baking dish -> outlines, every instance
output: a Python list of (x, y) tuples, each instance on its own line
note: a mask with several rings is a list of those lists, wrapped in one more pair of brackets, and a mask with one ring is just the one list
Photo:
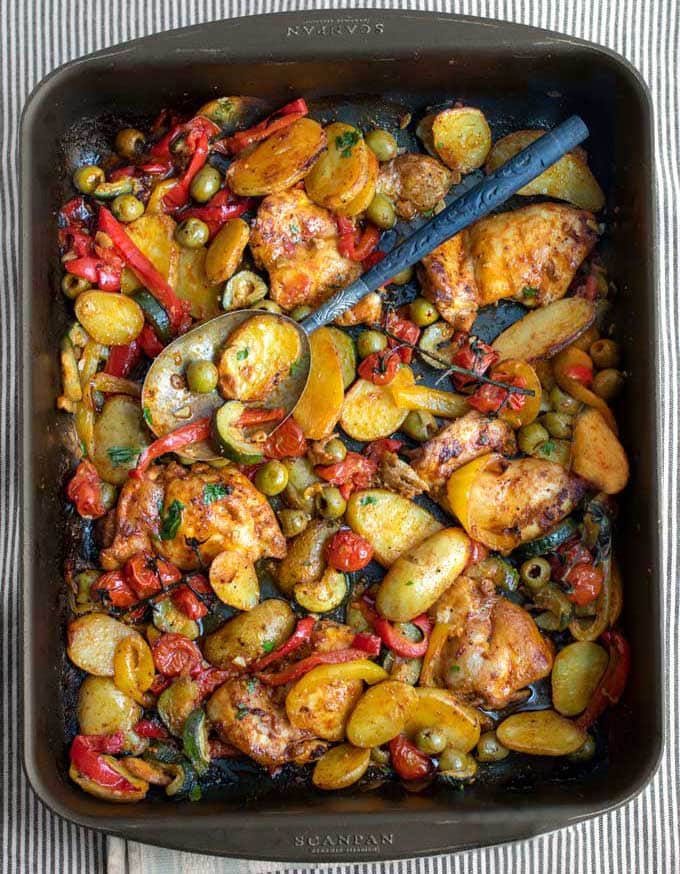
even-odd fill
[[(193, 851), (251, 858), (321, 862), (406, 857), (512, 840), (571, 824), (621, 803), (642, 789), (654, 772), (662, 748), (661, 635), (658, 572), (657, 430), (658, 388), (655, 366), (655, 233), (650, 101), (639, 75), (619, 57), (596, 46), (547, 32), (496, 21), (408, 12), (361, 12), (284, 14), (222, 21), (153, 36), (98, 53), (62, 67), (37, 86), (24, 112), (22, 128), (22, 225), (25, 637), (25, 764), (30, 781), (42, 800), (67, 819), (133, 839)], [(593, 133), (587, 144), (593, 169), (614, 208), (604, 257), (619, 288), (621, 339), (631, 374), (626, 387), (623, 439), (632, 459), (633, 480), (623, 499), (618, 545), (625, 576), (625, 625), (634, 651), (634, 669), (624, 699), (608, 721), (609, 760), (579, 781), (559, 781), (542, 760), (508, 784), (481, 781), (464, 792), (426, 796), (361, 794), (266, 799), (250, 805), (219, 800), (188, 803), (145, 802), (128, 809), (85, 796), (67, 778), (63, 728), (61, 575), (64, 516), (59, 486), (69, 463), (60, 416), (53, 407), (59, 384), (57, 345), (67, 319), (58, 288), (55, 212), (69, 190), (71, 169), (98, 140), (106, 142), (117, 120), (151, 115), (160, 105), (181, 106), (226, 93), (264, 94), (281, 103), (292, 96), (375, 95), (418, 108), (453, 95), (480, 105), (496, 123), (495, 135), (513, 128), (552, 125), (574, 111), (583, 116)]]

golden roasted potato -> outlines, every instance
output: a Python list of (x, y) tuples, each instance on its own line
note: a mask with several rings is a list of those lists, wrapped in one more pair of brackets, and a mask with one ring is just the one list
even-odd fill
[[(172, 218), (161, 212), (154, 212), (147, 208), (147, 212), (139, 218), (125, 226), (126, 232), (133, 242), (173, 288), (176, 282), (180, 252), (180, 247), (174, 238), (176, 223)], [(143, 286), (143, 282), (128, 268), (124, 268), (121, 279), (121, 292), (128, 294)], [(165, 193), (160, 187), (166, 183), (160, 183), (155, 189), (152, 198), (156, 195), (160, 196)], [(176, 180), (169, 180), (168, 190), (176, 184)]]
[(295, 616), (288, 603), (277, 599), (269, 599), (260, 603), (249, 612), (243, 613), (229, 620), (219, 629), (206, 637), (204, 645), (204, 653), (207, 660), (216, 667), (225, 668), (236, 666), (243, 667), (280, 645), (292, 634), (295, 626)]
[(357, 194), (355, 198), (345, 205), (337, 208), (336, 212), (341, 215), (351, 217), (356, 216), (365, 211), (373, 199), (376, 191), (380, 165), (372, 150), (367, 149), (368, 161), (368, 178), (362, 190)]
[(421, 730), (435, 728), (446, 736), (447, 746), (466, 752), (472, 749), (478, 742), (481, 731), (480, 717), (475, 709), (458, 701), (452, 693), (445, 689), (420, 687), (415, 690), (418, 697), (417, 706), (405, 726), (405, 733), (412, 739)]
[(205, 268), (207, 249), (203, 247), (194, 249), (186, 247), (181, 247), (180, 252), (175, 290), (177, 296), (191, 303), (191, 315), (196, 319), (201, 320), (214, 317), (220, 313), (220, 297), (221, 287), (210, 282), (207, 277)]
[(103, 677), (114, 677), (114, 654), (119, 641), (125, 637), (139, 635), (136, 630), (104, 613), (89, 613), (69, 623), (67, 635), (67, 655), (75, 665), (90, 674)]
[(364, 774), (368, 768), (370, 761), (370, 750), (355, 747), (350, 744), (342, 744), (328, 750), (316, 763), (312, 777), (313, 784), (321, 789), (332, 791), (345, 788), (357, 782)]
[(150, 442), (138, 400), (124, 395), (111, 395), (105, 402), (94, 426), (94, 452), (92, 460), (101, 478), (107, 482), (117, 485), (123, 485), (128, 479), (129, 470), (135, 467), (138, 455)]
[(290, 541), (286, 555), (279, 564), (276, 573), (277, 583), (282, 592), (288, 596), (292, 595), (294, 587), (298, 584), (310, 584), (319, 580), (323, 573), (326, 563), (323, 555), (325, 546), (330, 537), (339, 529), (339, 523), (318, 518), (311, 521), (303, 531)]
[[(579, 147), (570, 152), (517, 192), (520, 196), (543, 195), (570, 202), (577, 207), (595, 212), (601, 210), (605, 203), (604, 193), (589, 168), (585, 151)], [(544, 135), (545, 131), (539, 130), (520, 130), (507, 135), (494, 144), (488, 157), (486, 168), (487, 173), (491, 173), (509, 160), (520, 151)]]
[(553, 706), (558, 713), (568, 717), (579, 715), (586, 707), (607, 667), (609, 659), (607, 651), (596, 643), (588, 641), (576, 641), (563, 648), (555, 658), (551, 675), (552, 697)]
[(502, 722), (497, 729), (498, 740), (509, 749), (533, 755), (561, 756), (573, 753), (581, 747), (587, 739), (587, 734), (574, 723), (552, 710), (539, 710), (537, 711), (525, 711), (511, 715)]
[(204, 265), (206, 277), (209, 283), (214, 284), (224, 282), (232, 276), (237, 269), (249, 240), (250, 232), (249, 226), (242, 218), (235, 218), (225, 222), (208, 247)]
[(491, 148), (491, 131), (484, 115), (478, 108), (462, 106), (447, 109), (434, 115), (431, 122), (431, 141), (436, 153), (450, 169), (465, 174), (482, 166)]
[(303, 179), (326, 144), (326, 136), (320, 124), (307, 117), (299, 119), (288, 127), (275, 132), (261, 143), (250, 153), (236, 160), (229, 166), (226, 176), (228, 185), (234, 193), (243, 196), (262, 196), (283, 191), (291, 187)]
[(362, 695), (351, 714), (347, 723), (347, 738), (355, 747), (368, 748), (385, 744), (403, 731), (405, 726), (417, 707), (418, 697), (412, 685), (395, 680), (386, 680), (371, 687)]
[(296, 602), (305, 610), (312, 613), (326, 613), (339, 607), (345, 599), (348, 591), (347, 580), (343, 572), (327, 567), (318, 580), (310, 582), (299, 582), (295, 584), (293, 591)]
[(593, 408), (587, 408), (577, 416), (574, 425), (572, 444), (572, 470), (596, 488), (608, 494), (616, 494), (626, 486), (629, 476), (629, 466), (624, 448), (600, 411)]
[(144, 326), (144, 314), (138, 303), (133, 299), (122, 294), (114, 294), (106, 291), (92, 290), (81, 293), (76, 300), (75, 307), (76, 316), (81, 325), (95, 341), (104, 345), (122, 345), (129, 344), (138, 337)]
[(361, 195), (369, 180), (369, 150), (360, 131), (348, 124), (336, 121), (325, 129), (327, 146), (305, 178), (305, 188), (310, 199), (322, 206), (334, 210), (345, 207)]
[(492, 347), (500, 356), (501, 360), (514, 358), (529, 361), (551, 357), (576, 340), (591, 326), (595, 318), (595, 307), (591, 301), (580, 297), (572, 297), (558, 300), (538, 309), (532, 310), (505, 330), (494, 340)]
[(259, 581), (254, 565), (243, 551), (235, 549), (224, 551), (217, 555), (210, 565), (209, 574), (210, 584), (220, 601), (239, 610), (246, 611), (253, 609), (259, 601), (260, 595)]
[(412, 501), (392, 492), (381, 489), (371, 489), (354, 492), (347, 503), (346, 519), (352, 530), (366, 538), (372, 545), (375, 559), (385, 567), (390, 567), (401, 555), (440, 530), (442, 526), (429, 512)]
[(343, 373), (338, 352), (330, 329), (322, 327), (313, 332), (309, 338), (311, 355), (309, 379), (302, 395), (293, 413), (293, 417), (302, 429), (305, 437), (314, 440), (324, 439), (332, 433), (338, 421), (343, 406), (344, 392)]
[(293, 685), (286, 698), (286, 712), (291, 723), (296, 728), (311, 732), (314, 736), (331, 741), (338, 741), (344, 739), (347, 720), (362, 694), (363, 682), (359, 679), (342, 679), (333, 675), (326, 665), (320, 665), (307, 673)]
[(87, 676), (80, 687), (77, 709), (79, 732), (86, 735), (101, 735), (112, 734), (118, 731), (129, 732), (142, 715), (142, 707), (118, 688), (110, 677)]
[(369, 441), (388, 436), (397, 431), (408, 414), (408, 410), (398, 407), (393, 400), (393, 392), (403, 387), (414, 385), (413, 372), (408, 366), (401, 366), (390, 385), (378, 386), (364, 379), (358, 379), (345, 396), (340, 419), (340, 425), (351, 438), (361, 441)]
[(470, 555), (470, 540), (462, 528), (445, 528), (435, 533), (404, 553), (395, 561), (380, 585), (376, 599), (376, 605), (380, 613), (391, 621), (408, 622), (430, 608), (465, 568)]
[(298, 332), (291, 324), (274, 314), (267, 313), (247, 319), (231, 334), (220, 356), (218, 364), (220, 391), (225, 397), (242, 401), (263, 400), (278, 383), (289, 376), (291, 367), (299, 358), (302, 350)]

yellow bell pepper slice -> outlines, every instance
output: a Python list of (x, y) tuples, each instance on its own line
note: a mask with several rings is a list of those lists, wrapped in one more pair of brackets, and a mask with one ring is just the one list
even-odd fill
[(114, 682), (118, 689), (126, 694), (142, 706), (147, 707), (153, 703), (153, 698), (146, 693), (153, 683), (155, 675), (155, 669), (151, 649), (141, 636), (136, 635), (122, 639), (117, 646), (114, 655)]
[(390, 384), (390, 392), (396, 406), (402, 409), (426, 411), (443, 418), (457, 418), (463, 416), (469, 409), (466, 396), (421, 385)]
[(540, 381), (533, 367), (525, 361), (517, 359), (508, 359), (496, 364), (488, 375), (496, 381), (508, 383), (514, 376), (522, 379), (526, 388), (532, 390), (535, 394), (524, 396), (524, 402), (519, 410), (513, 410), (508, 404), (500, 409), (499, 416), (514, 428), (518, 428), (533, 422), (539, 414), (541, 403), (542, 389)]
[(613, 433), (618, 434), (618, 429), (614, 415), (605, 401), (589, 389), (581, 382), (568, 375), (569, 368), (575, 366), (585, 367), (592, 370), (592, 360), (588, 354), (574, 346), (570, 346), (555, 357), (553, 365), (553, 370), (556, 381), (562, 390), (583, 403), (600, 411)]
[(472, 488), (480, 472), (493, 462), (499, 460), (503, 457), (496, 453), (488, 453), (469, 462), (454, 472), (449, 478), (447, 485), (447, 497), (452, 511), (469, 535), (471, 533), (470, 506), (470, 500)]
[(449, 623), (436, 623), (431, 632), (427, 650), (423, 660), (419, 681), (419, 685), (425, 687), (433, 687), (437, 685), (435, 677), (439, 665), (438, 663), (444, 646), (449, 637), (451, 630)]

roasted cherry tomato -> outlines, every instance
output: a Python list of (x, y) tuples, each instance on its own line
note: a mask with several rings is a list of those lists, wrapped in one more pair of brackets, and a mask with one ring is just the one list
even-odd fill
[(162, 584), (157, 569), (155, 557), (148, 553), (141, 552), (133, 556), (125, 563), (123, 571), (126, 582), (140, 600), (153, 596), (162, 590)]
[(198, 670), (202, 662), (202, 655), (197, 645), (181, 634), (165, 633), (154, 643), (152, 649), (155, 665), (158, 671), (168, 677), (190, 674)]
[(93, 597), (118, 608), (126, 608), (131, 607), (138, 603), (138, 597), (126, 582), (122, 571), (110, 571), (101, 575), (90, 588), (90, 592)]
[(391, 438), (380, 438), (368, 444), (363, 450), (363, 454), (377, 465), (379, 463), (386, 452), (397, 453), (404, 444), (403, 441)]
[(101, 486), (101, 480), (92, 462), (85, 460), (80, 462), (76, 472), (69, 482), (66, 489), (66, 495), (69, 501), (73, 502), (79, 515), (84, 518), (96, 519), (105, 515), (107, 511), (102, 501)]
[(190, 619), (197, 620), (206, 616), (208, 612), (208, 608), (201, 598), (197, 590), (187, 584), (179, 587), (173, 591), (171, 596), (173, 604), (185, 615)]
[(301, 428), (292, 417), (287, 420), (268, 437), (263, 446), (264, 455), (269, 458), (280, 459), (291, 457), (298, 457), (304, 455), (307, 449), (307, 442)]
[[(472, 371), (478, 375), (484, 375), (489, 368), (498, 360), (499, 356), (491, 347), (476, 337), (458, 333), (453, 337), (453, 342), (458, 344), (459, 348), (452, 358), (452, 363), (458, 366)], [(474, 377), (466, 374), (453, 373), (451, 379), (454, 387), (460, 390), (474, 383)]]
[(406, 364), (410, 363), (412, 359), (413, 351), (409, 346), (401, 346), (400, 341), (413, 345), (417, 344), (420, 337), (420, 330), (415, 323), (392, 310), (388, 312), (385, 325), (386, 331), (394, 336), (388, 339), (389, 347), (397, 350), (402, 362)]
[(325, 552), (328, 563), (337, 570), (345, 572), (351, 572), (360, 570), (367, 566), (373, 557), (373, 549), (370, 543), (364, 538), (347, 529), (343, 529), (335, 534), (327, 543)]
[(393, 380), (398, 368), (402, 361), (399, 350), (387, 349), (380, 352), (373, 353), (366, 357), (361, 363), (358, 368), (358, 375), (362, 378), (378, 386), (388, 385)]
[(389, 741), (389, 749), (393, 767), (401, 778), (407, 781), (420, 780), (429, 776), (434, 770), (434, 764), (431, 758), (421, 751), (402, 734)]
[(571, 587), (572, 591), (566, 595), (568, 599), (579, 606), (587, 605), (596, 599), (602, 590), (604, 578), (602, 569), (590, 563), (581, 562), (574, 565), (565, 575), (564, 580)]
[(377, 463), (371, 459), (350, 450), (344, 460), (335, 464), (315, 467), (315, 473), (327, 482), (338, 486), (344, 499), (347, 500), (353, 491), (366, 488), (371, 485), (377, 471)]

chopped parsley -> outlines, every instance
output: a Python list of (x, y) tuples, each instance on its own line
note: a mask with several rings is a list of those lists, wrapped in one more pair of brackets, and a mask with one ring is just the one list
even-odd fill
[(524, 286), (521, 293), (524, 298), (536, 298), (538, 294), (539, 289), (529, 286)]
[(202, 499), (204, 505), (208, 505), (227, 496), (231, 493), (231, 489), (226, 485), (219, 483), (209, 483), (204, 486)]
[(257, 687), (257, 679), (253, 677), (249, 679), (247, 685), (247, 689), (249, 693), (253, 693)]
[(547, 455), (551, 455), (555, 450), (556, 446), (553, 440), (548, 440), (543, 443), (541, 447), (543, 454)]
[(195, 784), (191, 789), (188, 795), (189, 800), (193, 802), (201, 801), (202, 795), (202, 791), (200, 785)]
[(373, 496), (368, 495), (360, 498), (359, 503), (361, 506), (365, 506), (377, 503), (379, 499)]
[(292, 377), (297, 377), (303, 372), (304, 368), (304, 362), (301, 357), (293, 362), (290, 366), (289, 375)]
[(145, 422), (150, 426), (152, 425), (152, 418), (150, 410), (148, 406), (143, 406), (143, 417)]
[(291, 222), (289, 225), (289, 231), (293, 236), (297, 237), (301, 234), (300, 226), (295, 222)]
[(107, 454), (113, 466), (117, 467), (129, 464), (139, 456), (140, 450), (137, 448), (121, 446), (113, 446), (108, 448)]
[(340, 152), (341, 158), (347, 158), (351, 157), (353, 146), (359, 142), (361, 134), (357, 131), (347, 131), (336, 137), (335, 142), (336, 147)]
[(179, 500), (173, 500), (169, 507), (165, 516), (161, 518), (161, 525), (160, 536), (161, 540), (171, 540), (176, 536), (181, 522), (182, 512), (185, 507)]
[(442, 141), (438, 141), (435, 145), (436, 150), (439, 151), (445, 150), (446, 146), (444, 142)]
[(249, 713), (249, 709), (243, 704), (238, 704), (236, 710), (235, 716), (237, 720), (241, 720)]
[(263, 645), (263, 649), (266, 655), (270, 653), (276, 648), (274, 641), (268, 641), (264, 641)]
[(244, 360), (249, 356), (249, 350), (246, 346), (245, 348), (238, 350), (236, 354), (236, 359), (239, 361)]
[(412, 580), (410, 580), (406, 582), (405, 585), (409, 587), (414, 585), (414, 581)]
[(87, 448), (85, 442), (81, 440), (80, 443), (80, 448), (81, 454), (83, 458), (87, 458), (88, 456)]
[(461, 669), (459, 665), (455, 664), (450, 667), (450, 672), (453, 673), (457, 673), (461, 671)]

